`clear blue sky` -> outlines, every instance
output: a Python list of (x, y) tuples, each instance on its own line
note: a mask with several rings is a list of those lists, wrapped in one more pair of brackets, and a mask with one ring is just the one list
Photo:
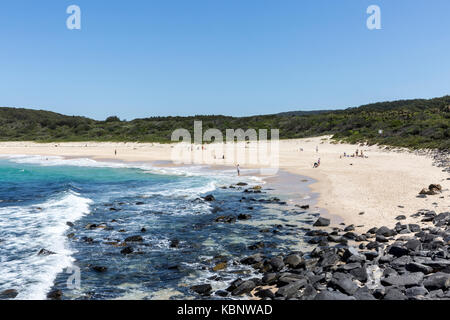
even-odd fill
[[(341, 108), (379, 101), (407, 98), (427, 98), (450, 94), (450, 0), (424, 0), (317, 0), (311, 1), (289, 0), (132, 0), (128, 1), (98, 0), (16, 0), (0, 1), (0, 106), (39, 108), (72, 115), (81, 115), (102, 119), (110, 115), (117, 115), (123, 119), (160, 115), (224, 114), (235, 116), (274, 113), (284, 111)], [(71, 31), (66, 28), (66, 8), (72, 4), (80, 5), (82, 12), (82, 31)], [(380, 5), (382, 15), (382, 30), (369, 31), (366, 27), (366, 8), (372, 4)]]

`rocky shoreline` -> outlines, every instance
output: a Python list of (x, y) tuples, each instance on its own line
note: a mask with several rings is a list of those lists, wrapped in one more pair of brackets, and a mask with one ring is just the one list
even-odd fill
[[(307, 242), (317, 246), (310, 252), (295, 251), (275, 256), (270, 256), (259, 253), (242, 258), (239, 263), (253, 267), (261, 277), (243, 280), (239, 278), (230, 283), (228, 289), (213, 292), (210, 284), (192, 285), (191, 290), (204, 297), (213, 295), (230, 299), (238, 298), (272, 300), (450, 300), (450, 212), (439, 212), (423, 210), (410, 215), (417, 220), (417, 224), (402, 224), (407, 216), (401, 215), (396, 218), (397, 222), (394, 227), (367, 228), (366, 233), (355, 233), (355, 226), (342, 224), (336, 227), (330, 226), (330, 220), (320, 216), (306, 235)], [(443, 191), (439, 185), (431, 185), (426, 192), (420, 192), (422, 197), (441, 195)]]

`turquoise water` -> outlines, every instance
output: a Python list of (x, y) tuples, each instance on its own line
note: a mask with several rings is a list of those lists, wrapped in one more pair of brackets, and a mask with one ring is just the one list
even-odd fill
[[(268, 238), (255, 224), (239, 222), (228, 224), (214, 222), (218, 215), (237, 215), (241, 213), (252, 213), (252, 222), (271, 218), (276, 212), (284, 209), (267, 209), (258, 199), (265, 195), (254, 195), (251, 205), (239, 189), (221, 188), (242, 181), (252, 184), (262, 183), (254, 177), (236, 178), (234, 170), (213, 173), (200, 167), (168, 168), (156, 168), (149, 165), (99, 162), (87, 159), (71, 159), (19, 156), (0, 159), (0, 290), (15, 289), (19, 292), (17, 299), (45, 299), (48, 292), (57, 289), (63, 291), (63, 299), (158, 299), (196, 297), (189, 289), (190, 285), (208, 282), (216, 289), (222, 289), (238, 275), (245, 278), (254, 276), (248, 268), (236, 263), (242, 256), (254, 253), (247, 246), (258, 241), (267, 242), (267, 250), (273, 251), (288, 242), (276, 236)], [(227, 270), (212, 273), (211, 268), (220, 261), (227, 261)], [(124, 244), (126, 237), (141, 236), (143, 241)], [(206, 202), (199, 198), (212, 193), (217, 199), (213, 202)], [(120, 253), (127, 245), (134, 251), (129, 254)], [(52, 255), (37, 255), (43, 249), (51, 251)], [(78, 271), (79, 284), (73, 281), (73, 277)], [(95, 267), (107, 267), (103, 272), (98, 272)]]

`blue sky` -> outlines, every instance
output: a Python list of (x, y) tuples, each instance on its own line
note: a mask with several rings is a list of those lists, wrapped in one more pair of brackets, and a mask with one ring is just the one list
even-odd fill
[[(242, 0), (132, 0), (128, 1), (84, 0), (27, 0), (0, 2), (0, 106), (23, 107), (49, 110), (72, 115), (81, 115), (102, 119), (115, 114), (124, 119), (161, 115), (222, 114), (240, 116), (296, 110), (343, 108), (372, 102), (408, 98), (427, 98), (450, 94), (450, 74), (450, 0), (423, 1), (419, 0), (339, 0), (290, 1)], [(381, 7), (382, 30), (369, 31), (366, 26), (366, 9), (372, 3)], [(73, 4), (80, 6), (82, 13), (82, 30), (66, 29), (66, 8)]]

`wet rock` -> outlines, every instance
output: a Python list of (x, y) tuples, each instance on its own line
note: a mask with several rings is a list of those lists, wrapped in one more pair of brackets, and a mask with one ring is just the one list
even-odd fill
[(142, 242), (143, 240), (142, 236), (138, 235), (134, 235), (136, 236), (131, 236), (126, 238), (125, 241), (126, 242)]
[(12, 299), (16, 298), (18, 294), (19, 294), (17, 290), (13, 289), (7, 289), (9, 290), (5, 290), (1, 292), (0, 293), (0, 300), (3, 300)]
[(256, 250), (261, 249), (265, 247), (265, 244), (262, 242), (256, 242), (258, 243), (253, 244), (248, 247), (249, 250)]
[(294, 269), (298, 268), (299, 266), (304, 265), (304, 260), (300, 255), (296, 254), (293, 254), (288, 256), (284, 259), (284, 263), (290, 267)]
[(144, 233), (148, 230), (146, 228), (142, 228), (140, 231), (143, 233)]
[(285, 265), (282, 258), (278, 257), (273, 257), (275, 258), (270, 259), (269, 263), (273, 270), (278, 271), (284, 268)]
[(93, 266), (92, 269), (97, 272), (99, 273), (103, 273), (107, 271), (108, 268), (103, 266)]
[(303, 279), (302, 280), (296, 281), (279, 288), (275, 295), (278, 297), (282, 297), (286, 299), (289, 299), (293, 297), (297, 294), (299, 290), (307, 284), (307, 280)]
[(241, 260), (241, 263), (246, 265), (250, 265), (258, 263), (263, 261), (263, 256), (259, 253), (258, 253), (251, 256), (245, 258)]
[(225, 269), (227, 267), (227, 263), (223, 262), (217, 264), (213, 267), (213, 271), (217, 272), (218, 271)]
[(178, 239), (175, 239), (171, 240), (170, 244), (170, 248), (178, 248), (180, 244), (180, 241)]
[(267, 298), (274, 299), (275, 297), (275, 295), (271, 290), (267, 289), (259, 289), (255, 294), (257, 297), (262, 298)]
[(215, 201), (215, 197), (212, 195), (208, 195), (204, 197), (203, 196), (203, 200), (208, 201), (206, 202), (210, 202)]
[(239, 214), (238, 217), (239, 220), (248, 220), (252, 218), (252, 216), (248, 214)]
[(349, 296), (340, 292), (334, 291), (323, 291), (316, 295), (317, 296), (313, 299), (316, 300), (326, 301), (343, 300), (356, 300), (355, 297), (351, 296)]
[(330, 225), (330, 219), (325, 218), (321, 217), (320, 216), (316, 222), (315, 222), (313, 226), (318, 227), (325, 227)]
[(389, 241), (385, 236), (381, 235), (377, 235), (376, 237), (376, 241), (381, 243), (385, 243)]
[(74, 227), (74, 224), (71, 222), (66, 222), (66, 225), (70, 227)]
[(196, 285), (191, 287), (190, 289), (195, 292), (201, 295), (210, 295), (212, 288), (210, 284), (202, 284), (200, 285)]
[(278, 274), (274, 273), (265, 273), (262, 279), (262, 283), (267, 285), (271, 285), (275, 284), (278, 280), (279, 277)]
[(52, 300), (61, 300), (62, 296), (63, 295), (61, 290), (54, 290), (50, 292), (47, 295), (47, 299)]
[(215, 292), (215, 295), (218, 296), (223, 297), (227, 297), (229, 294), (230, 293), (224, 290), (219, 290)]
[(251, 292), (256, 286), (255, 282), (249, 280), (241, 283), (236, 289), (232, 291), (232, 295), (235, 296), (246, 294)]
[(40, 256), (47, 256), (56, 254), (56, 253), (45, 249), (41, 249), (38, 253), (37, 255)]
[(236, 222), (236, 217), (235, 217), (231, 215), (227, 216), (220, 216), (215, 219), (215, 222), (226, 223), (232, 223)]
[(249, 184), (242, 182), (240, 182), (235, 185), (239, 186), (246, 186)]
[(120, 252), (125, 255), (130, 254), (134, 252), (133, 248), (129, 247), (125, 247), (127, 248), (122, 249)]

